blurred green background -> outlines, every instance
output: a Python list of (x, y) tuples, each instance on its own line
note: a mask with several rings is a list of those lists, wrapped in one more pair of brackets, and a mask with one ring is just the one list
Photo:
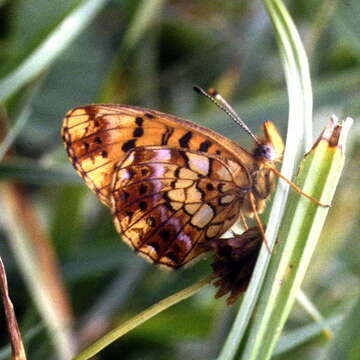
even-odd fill
[[(0, 163), (0, 253), (6, 267), (10, 292), (25, 342), (29, 359), (67, 359), (73, 348), (91, 343), (114, 325), (138, 313), (148, 306), (196, 281), (210, 272), (209, 259), (177, 272), (164, 271), (148, 264), (120, 241), (112, 224), (109, 212), (83, 184), (67, 160), (60, 135), (62, 119), (69, 108), (88, 103), (120, 103), (148, 107), (189, 119), (216, 130), (249, 148), (251, 140), (215, 107), (192, 91), (193, 85), (216, 88), (230, 101), (255, 134), (264, 120), (274, 121), (285, 137), (287, 117), (287, 95), (279, 56), (269, 19), (260, 1), (213, 0), (209, 1), (145, 1), (1, 0), (0, 5), (0, 98), (2, 102), (0, 117), (0, 155), (4, 155), (6, 144), (13, 144)], [(360, 4), (357, 0), (341, 1), (290, 0), (287, 5), (300, 33), (309, 57), (314, 91), (314, 140), (333, 113), (340, 118), (351, 116), (356, 120), (348, 144), (346, 167), (316, 253), (302, 288), (326, 318), (337, 319), (345, 314), (359, 293), (360, 259), (359, 125), (356, 121), (360, 114)], [(211, 359), (216, 357), (230, 327), (237, 307), (226, 307), (224, 300), (214, 300), (214, 289), (207, 288), (192, 298), (161, 314), (110, 346), (99, 355), (98, 359)], [(274, 359), (313, 359), (323, 353), (327, 345), (326, 337), (320, 335), (291, 347)], [(313, 322), (302, 308), (296, 304), (283, 334)], [(1, 311), (0, 358), (6, 358), (8, 340)]]

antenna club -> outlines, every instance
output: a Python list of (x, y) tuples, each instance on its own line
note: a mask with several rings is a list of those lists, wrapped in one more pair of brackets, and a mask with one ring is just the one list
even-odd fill
[(209, 88), (207, 91), (208, 94), (214, 97), (216, 97), (218, 94), (217, 90), (214, 88)]

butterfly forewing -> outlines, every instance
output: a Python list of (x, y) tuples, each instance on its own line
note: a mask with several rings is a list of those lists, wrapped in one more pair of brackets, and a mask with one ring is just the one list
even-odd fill
[(109, 206), (109, 190), (115, 166), (118, 162), (122, 161), (129, 151), (134, 148), (154, 145), (169, 146), (176, 148), (183, 148), (220, 156), (225, 158), (240, 159), (241, 163), (251, 162), (252, 158), (250, 154), (232, 141), (210, 130), (179, 118), (152, 110), (130, 106), (112, 105), (89, 105), (76, 108), (68, 112), (65, 118), (62, 131), (63, 137), (69, 157), (78, 173), (98, 196), (101, 201)]
[[(176, 148), (166, 147), (148, 147), (132, 149), (124, 160), (118, 164), (111, 189), (112, 209), (116, 226), (130, 245), (153, 262), (173, 267), (179, 267), (198, 256), (204, 249), (200, 244), (210, 239), (218, 237), (234, 224), (239, 214), (241, 203), (241, 197), (233, 178), (234, 165), (225, 160), (221, 160), (213, 156)], [(239, 174), (244, 172), (244, 187), (249, 187), (249, 182), (246, 170), (241, 165), (237, 165)]]

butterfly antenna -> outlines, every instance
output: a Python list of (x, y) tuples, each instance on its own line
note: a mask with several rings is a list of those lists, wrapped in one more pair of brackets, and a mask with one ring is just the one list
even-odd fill
[(259, 141), (255, 135), (251, 131), (248, 127), (232, 107), (215, 89), (211, 88), (207, 91), (198, 86), (194, 86), (194, 90), (207, 98), (215, 104), (219, 108), (227, 114), (231, 119), (245, 130), (254, 140), (259, 145)]

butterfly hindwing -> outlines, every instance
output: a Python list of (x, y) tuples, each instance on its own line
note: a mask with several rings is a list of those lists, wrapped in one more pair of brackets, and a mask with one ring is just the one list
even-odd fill
[[(233, 163), (213, 156), (187, 150), (162, 146), (162, 147), (141, 147), (133, 149), (124, 160), (117, 165), (110, 193), (111, 202), (115, 225), (128, 244), (153, 262), (172, 267), (179, 267), (196, 257), (205, 250), (201, 245), (205, 241), (220, 236), (238, 219), (242, 198), (233, 178)], [(247, 176), (245, 169), (238, 165), (241, 171)], [(244, 187), (249, 186), (249, 182), (244, 183)]]

